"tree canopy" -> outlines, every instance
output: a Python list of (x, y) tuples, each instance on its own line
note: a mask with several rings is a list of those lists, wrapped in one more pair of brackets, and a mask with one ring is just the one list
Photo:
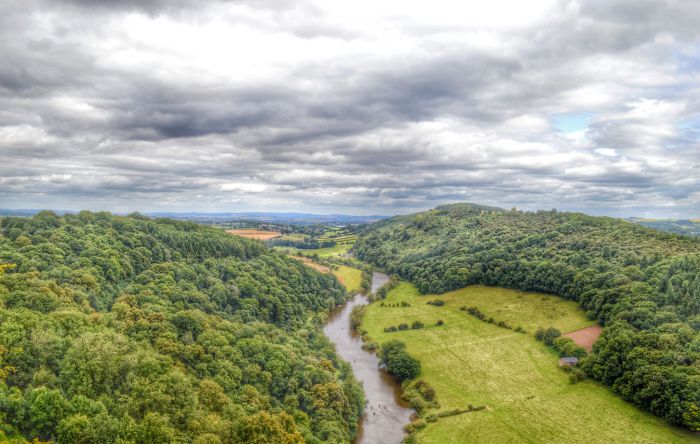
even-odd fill
[(333, 276), (318, 273), (265, 247), (262, 242), (247, 240), (192, 223), (84, 212), (60, 217), (44, 211), (32, 218), (4, 218), (0, 220), (0, 335), (0, 440), (55, 440), (60, 443), (158, 443), (163, 442), (230, 443), (263, 442), (265, 434), (285, 443), (349, 442), (353, 435), (365, 401), (347, 365), (340, 362), (322, 333), (320, 315), (344, 300), (347, 294)]

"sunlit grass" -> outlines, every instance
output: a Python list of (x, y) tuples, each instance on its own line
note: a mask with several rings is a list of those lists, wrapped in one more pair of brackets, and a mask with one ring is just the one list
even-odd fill
[[(589, 380), (570, 385), (567, 373), (558, 368), (556, 355), (532, 336), (534, 329), (539, 326), (554, 326), (563, 331), (575, 330), (591, 324), (575, 303), (552, 296), (479, 286), (470, 287), (439, 296), (420, 296), (413, 285), (402, 283), (388, 295), (385, 304), (408, 302), (411, 307), (381, 307), (379, 302), (372, 303), (361, 325), (379, 344), (393, 338), (405, 341), (411, 354), (421, 360), (423, 371), (421, 376), (435, 388), (442, 409), (466, 408), (469, 404), (487, 406), (487, 410), (440, 419), (419, 433), (419, 443), (540, 443), (559, 442), (576, 443), (633, 442), (637, 443), (698, 442), (697, 438), (688, 432), (672, 427), (615, 396), (609, 389)], [(463, 305), (477, 307), (487, 315), (527, 329), (527, 334), (518, 333), (477, 319), (460, 310)], [(409, 323), (420, 319), (428, 328), (386, 334), (383, 328), (404, 322)], [(446, 304), (439, 308), (425, 303), (432, 299), (442, 299)], [(439, 319), (444, 321), (445, 326), (434, 326)]]
[(361, 280), (362, 274), (361, 270), (343, 265), (339, 265), (337, 269), (332, 270), (332, 272), (344, 286), (350, 295), (357, 293), (361, 291)]

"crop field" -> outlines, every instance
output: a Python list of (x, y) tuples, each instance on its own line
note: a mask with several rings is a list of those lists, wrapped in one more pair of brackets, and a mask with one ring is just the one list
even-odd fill
[[(405, 340), (409, 352), (422, 362), (421, 377), (434, 387), (441, 407), (438, 411), (484, 405), (486, 410), (442, 418), (430, 424), (417, 435), (420, 444), (437, 444), (475, 442), (482, 443), (532, 443), (555, 442), (580, 443), (666, 443), (699, 442), (698, 438), (689, 432), (676, 428), (620, 399), (607, 388), (589, 379), (572, 385), (566, 372), (558, 368), (556, 353), (534, 339), (533, 332), (538, 327), (555, 327), (566, 333), (593, 325), (575, 303), (551, 296), (483, 286), (473, 286), (437, 296), (433, 295), (421, 296), (410, 283), (402, 283), (390, 292), (382, 307), (380, 302), (373, 303), (367, 311), (362, 326), (378, 344), (393, 339)], [(503, 320), (514, 327), (521, 326), (528, 332), (524, 334), (482, 321), (459, 309), (463, 306), (474, 306), (497, 321)], [(423, 322), (427, 328), (386, 333), (383, 329), (404, 322), (410, 324), (416, 320)], [(427, 305), (427, 300), (444, 300), (445, 306)], [(407, 301), (410, 307), (388, 307), (388, 305)], [(435, 326), (438, 320), (444, 320), (443, 326)]]
[(281, 232), (271, 231), (263, 231), (255, 229), (232, 229), (225, 232), (247, 238), (265, 241), (281, 236)]
[(562, 335), (562, 336), (571, 338), (575, 343), (590, 352), (594, 344), (600, 336), (602, 332), (602, 327), (598, 325), (594, 325), (578, 330), (571, 332), (566, 333)]

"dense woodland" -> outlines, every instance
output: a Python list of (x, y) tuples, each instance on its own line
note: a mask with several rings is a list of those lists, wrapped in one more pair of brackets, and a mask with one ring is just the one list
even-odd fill
[(215, 443), (289, 443), (350, 442), (363, 406), (363, 396), (347, 365), (340, 363), (320, 329), (322, 314), (345, 299), (345, 292), (334, 277), (316, 272), (267, 248), (260, 242), (243, 239), (191, 223), (148, 219), (139, 216), (115, 217), (107, 213), (84, 213), (60, 217), (45, 211), (32, 218), (2, 218), (0, 222), (0, 320), (0, 441), (38, 438), (63, 443), (146, 443), (173, 442)]
[(473, 284), (482, 284), (549, 293), (579, 301), (589, 316), (606, 326), (591, 355), (583, 360), (583, 367), (588, 375), (609, 385), (625, 399), (671, 422), (700, 431), (700, 239), (659, 232), (616, 219), (552, 211), (524, 212), (465, 204), (457, 204), (410, 216), (402, 216), (376, 223), (356, 244), (355, 251), (358, 258), (411, 281), (424, 293), (440, 293)]

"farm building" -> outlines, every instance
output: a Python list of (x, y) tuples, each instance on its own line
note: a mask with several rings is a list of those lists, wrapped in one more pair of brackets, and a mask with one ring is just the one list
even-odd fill
[(576, 357), (561, 357), (559, 361), (559, 367), (576, 366), (578, 363), (579, 359)]

